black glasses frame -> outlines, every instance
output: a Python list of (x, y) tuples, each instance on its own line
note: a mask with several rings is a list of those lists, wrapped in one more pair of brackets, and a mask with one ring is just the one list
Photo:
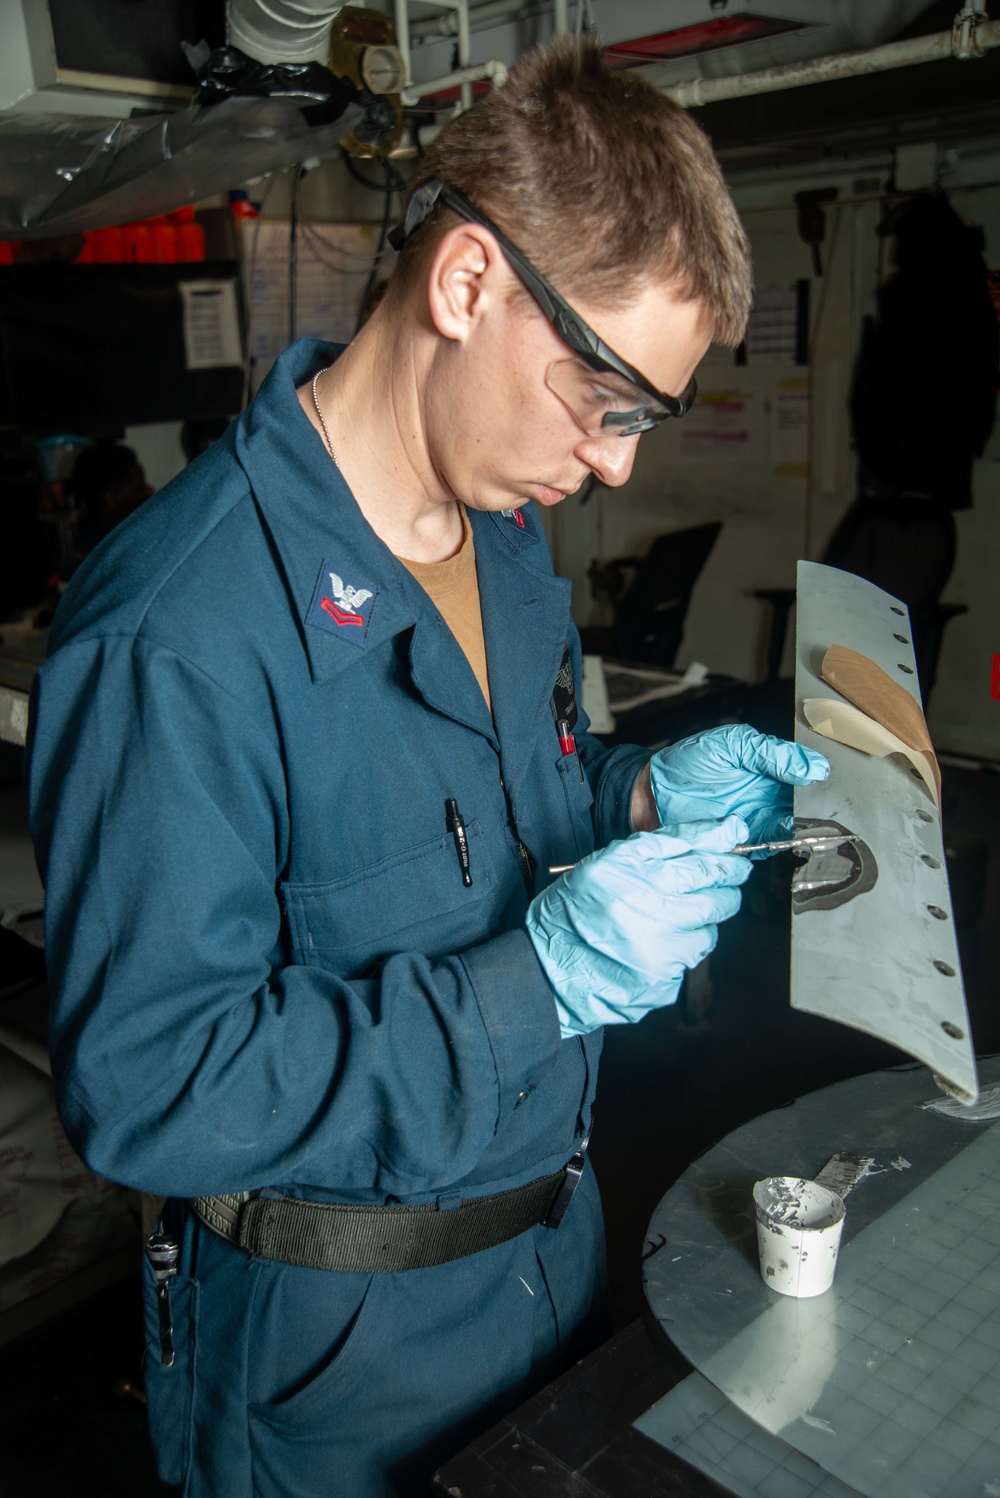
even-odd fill
[(417, 188), (408, 204), (404, 220), (388, 237), (391, 245), (397, 251), (425, 220), (440, 201), (464, 218), (485, 228), (494, 236), (501, 251), (559, 337), (594, 370), (617, 374), (651, 397), (660, 410), (636, 418), (636, 412), (609, 412), (604, 414), (603, 425), (617, 428), (619, 435), (633, 435), (657, 425), (668, 417), (679, 418), (685, 415), (694, 401), (697, 387), (694, 378), (679, 398), (659, 391), (633, 366), (616, 354), (576, 312), (497, 226), (461, 193), (435, 177)]

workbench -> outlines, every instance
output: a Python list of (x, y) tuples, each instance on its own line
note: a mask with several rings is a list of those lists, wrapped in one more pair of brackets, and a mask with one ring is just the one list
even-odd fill
[[(463, 1498), (752, 1498), (850, 1498), (854, 1493), (958, 1498), (972, 1481), (985, 1493), (981, 1471), (995, 1468), (1000, 1492), (1000, 1259), (1000, 1152), (995, 1118), (946, 1117), (923, 1105), (941, 1096), (925, 1067), (906, 1066), (835, 1084), (744, 1125), (694, 1163), (665, 1195), (652, 1218), (642, 1267), (650, 1306), (648, 1317), (635, 1321), (443, 1466), (434, 1491)], [(755, 1229), (749, 1197), (753, 1180), (774, 1173), (814, 1176), (838, 1149), (874, 1157), (874, 1167), (849, 1196), (841, 1258), (833, 1290), (811, 1302), (789, 1300), (764, 1287), (756, 1267)], [(755, 1420), (694, 1368), (685, 1352), (746, 1405), (762, 1347), (771, 1355), (783, 1323), (807, 1328), (838, 1325), (832, 1344), (764, 1392)], [(960, 1225), (914, 1232), (914, 1205), (929, 1217), (937, 1194)], [(985, 1224), (974, 1225), (959, 1197), (963, 1173), (986, 1201)], [(979, 1068), (984, 1093), (1000, 1083), (1000, 1059)], [(941, 1249), (960, 1255), (958, 1267), (940, 1268)]]

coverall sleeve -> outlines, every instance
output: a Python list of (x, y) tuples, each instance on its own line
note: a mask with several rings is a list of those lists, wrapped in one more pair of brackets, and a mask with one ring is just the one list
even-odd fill
[(521, 1092), (537, 1084), (558, 1053), (560, 1034), (551, 992), (525, 931), (512, 931), (463, 953), (433, 961), (413, 952), (392, 956), (374, 979), (346, 983), (328, 971), (283, 960), (278, 880), (287, 849), (288, 821), (280, 739), (272, 721), (256, 722), (241, 701), (177, 653), (140, 638), (67, 642), (40, 671), (32, 704), (29, 785), (36, 849), (46, 889), (46, 946), (53, 994), (52, 1039), (54, 1075), (66, 1130), (92, 1168), (116, 1181), (161, 1194), (189, 1196), (300, 1182), (345, 1191), (422, 1194), (461, 1180), (475, 1166)]

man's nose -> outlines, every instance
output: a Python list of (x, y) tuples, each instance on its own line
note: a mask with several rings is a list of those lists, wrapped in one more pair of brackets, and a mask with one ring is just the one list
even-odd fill
[(626, 483), (631, 474), (639, 438), (638, 434), (631, 437), (612, 436), (588, 437), (576, 446), (575, 455), (592, 470), (598, 481), (607, 487), (619, 487)]

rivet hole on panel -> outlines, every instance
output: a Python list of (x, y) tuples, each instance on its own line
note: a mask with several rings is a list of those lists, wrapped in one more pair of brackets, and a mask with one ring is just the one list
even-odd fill
[(949, 1021), (941, 1021), (941, 1029), (951, 1038), (962, 1041), (965, 1037), (964, 1033), (960, 1028)]
[(925, 907), (931, 916), (940, 921), (944, 921), (949, 918), (947, 912), (937, 905), (929, 904)]
[(921, 854), (919, 860), (928, 867), (936, 870), (941, 868), (942, 866), (940, 861), (927, 854)]
[(949, 964), (941, 960), (933, 960), (933, 965), (938, 972), (947, 977), (952, 977), (956, 976), (956, 970)]
[(906, 674), (914, 674), (913, 668), (903, 663), (897, 663), (897, 668), (902, 672)]

